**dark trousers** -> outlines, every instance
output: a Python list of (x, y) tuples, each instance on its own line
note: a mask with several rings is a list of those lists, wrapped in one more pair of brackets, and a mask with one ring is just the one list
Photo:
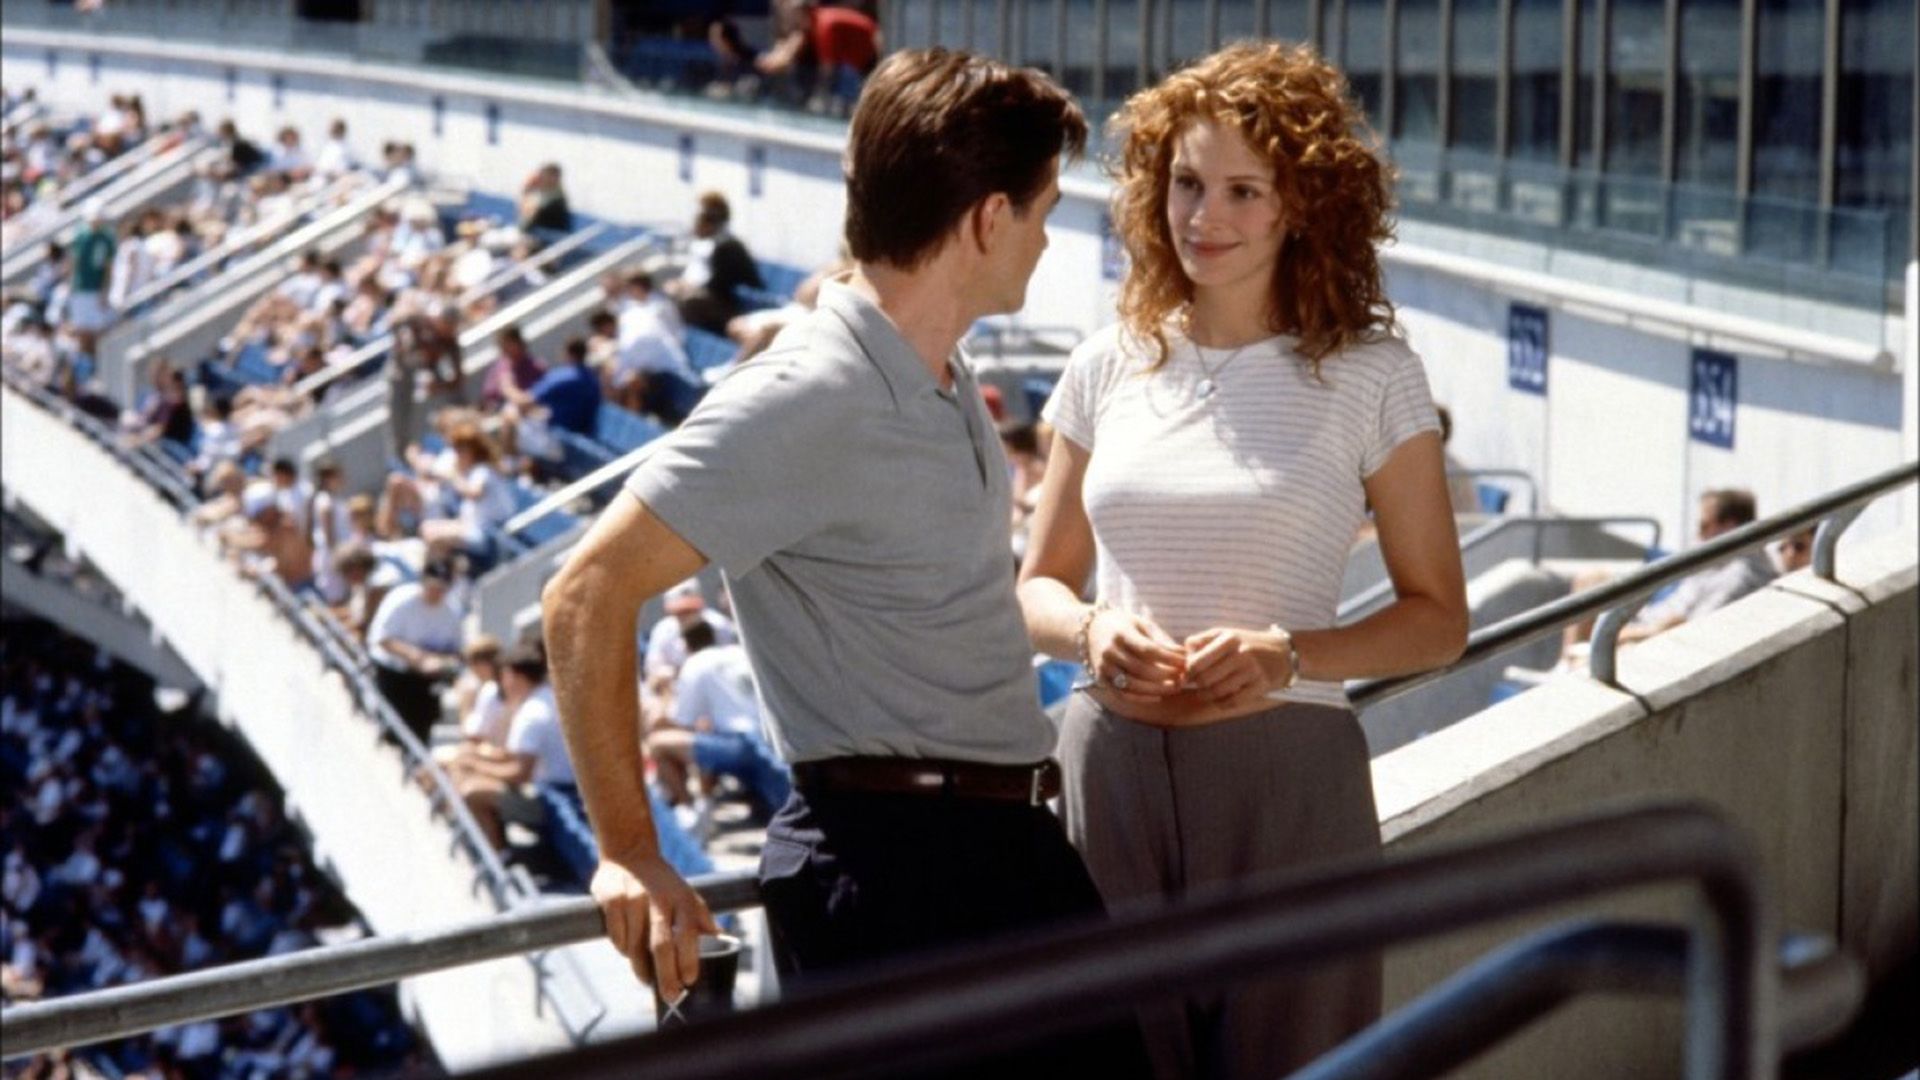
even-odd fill
[(374, 668), (376, 685), (403, 722), (422, 743), (429, 742), (432, 725), (440, 718), (441, 706), (435, 680), (426, 675), (411, 671), (398, 671), (376, 664)]
[[(1097, 889), (1054, 815), (1045, 808), (1007, 801), (929, 795), (796, 791), (769, 825), (762, 857), (761, 886), (782, 978), (802, 988), (813, 977), (840, 973), (874, 962), (1035, 930), (1100, 914), (1103, 910)], [(1122, 1078), (1147, 1076), (1144, 1047), (1135, 1021), (1123, 1017), (982, 1061), (977, 1059), (931, 1076)], [(868, 1064), (887, 1075), (901, 1074), (876, 1061)]]

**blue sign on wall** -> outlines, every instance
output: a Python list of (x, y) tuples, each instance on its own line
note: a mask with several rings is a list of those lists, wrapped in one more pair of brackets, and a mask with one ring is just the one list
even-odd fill
[(684, 183), (692, 183), (694, 174), (695, 148), (694, 136), (689, 133), (683, 133), (678, 136), (678, 153), (679, 157), (678, 174), (680, 181)]
[(487, 103), (484, 111), (486, 127), (486, 141), (488, 145), (499, 145), (499, 139), (501, 116), (500, 107), (494, 103)]
[(763, 197), (767, 156), (766, 147), (755, 145), (747, 148), (748, 192), (750, 197), (757, 199)]
[(1508, 326), (1508, 382), (1512, 389), (1544, 396), (1548, 388), (1549, 336), (1549, 319), (1547, 310), (1516, 302), (1510, 306)]
[(286, 87), (284, 76), (278, 73), (273, 73), (270, 78), (272, 108), (277, 111), (283, 107)]
[(1101, 220), (1102, 251), (1101, 260), (1101, 276), (1103, 281), (1116, 282), (1123, 278), (1126, 266), (1126, 257), (1124, 245), (1115, 229), (1110, 215), (1103, 212)]
[(101, 55), (93, 53), (88, 56), (89, 79), (91, 85), (98, 85), (101, 77), (102, 63)]
[(58, 61), (58, 54), (56, 50), (48, 49), (45, 54), (45, 61), (48, 78), (52, 78), (57, 74)]
[(444, 132), (444, 124), (446, 105), (444, 98), (436, 95), (430, 100), (431, 118), (431, 132), (436, 137), (441, 137)]
[(1705, 349), (1694, 349), (1691, 355), (1688, 423), (1690, 439), (1731, 450), (1734, 446), (1738, 393), (1738, 359), (1733, 355)]
[(238, 72), (236, 68), (228, 67), (224, 72), (226, 101), (233, 102), (237, 95)]

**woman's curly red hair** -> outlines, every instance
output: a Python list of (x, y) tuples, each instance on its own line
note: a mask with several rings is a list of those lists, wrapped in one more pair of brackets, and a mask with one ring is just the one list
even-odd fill
[(1390, 331), (1395, 312), (1384, 291), (1377, 246), (1391, 237), (1392, 169), (1375, 151), (1375, 141), (1343, 75), (1306, 45), (1240, 43), (1223, 49), (1130, 98), (1110, 125), (1121, 153), (1113, 165), (1115, 227), (1132, 261), (1118, 302), (1122, 321), (1139, 339), (1156, 344), (1156, 367), (1169, 357), (1165, 323), (1193, 294), (1174, 249), (1166, 209), (1175, 138), (1192, 122), (1211, 119), (1236, 129), (1274, 168), (1276, 187), (1291, 230), (1276, 267), (1269, 315), (1273, 331), (1297, 336), (1297, 349), (1317, 371), (1320, 361), (1344, 348)]

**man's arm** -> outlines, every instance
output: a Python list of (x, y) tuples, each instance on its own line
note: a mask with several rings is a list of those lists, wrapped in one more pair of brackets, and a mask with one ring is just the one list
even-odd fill
[(672, 1001), (698, 976), (698, 934), (719, 930), (705, 904), (661, 857), (649, 808), (641, 756), (633, 629), (643, 602), (696, 572), (706, 559), (630, 494), (623, 492), (593, 525), (575, 552), (542, 592), (544, 632), (563, 734), (602, 857), (591, 886), (611, 939), (644, 982), (657, 980), (661, 996)]

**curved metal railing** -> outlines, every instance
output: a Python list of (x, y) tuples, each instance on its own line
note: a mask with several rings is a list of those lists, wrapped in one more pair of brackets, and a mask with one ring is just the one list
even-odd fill
[(1349, 688), (1348, 696), (1356, 710), (1387, 700), (1485, 659), (1510, 652), (1589, 616), (1600, 616), (1591, 642), (1590, 669), (1595, 680), (1617, 686), (1614, 661), (1618, 632), (1635, 611), (1662, 586), (1812, 525), (1817, 525), (1813, 573), (1830, 581), (1835, 575), (1835, 550), (1839, 539), (1866, 504), (1920, 480), (1920, 462), (1907, 462), (1847, 485), (1775, 515), (1754, 522), (1593, 589), (1557, 600), (1473, 633), (1462, 657), (1446, 667), (1408, 676), (1364, 682)]
[[(1693, 926), (1596, 935), (1563, 932), (1558, 960), (1584, 948), (1592, 978), (1542, 978), (1538, 942), (1512, 946), (1435, 991), (1408, 1020), (1388, 1019), (1307, 1073), (1318, 1078), (1432, 1075), (1434, 1062), (1474, 1054), (1578, 991), (1621, 988), (1686, 993), (1690, 1010), (1685, 1055), (1688, 1077), (1752, 1080), (1771, 1076), (1779, 1056), (1779, 986), (1771, 957), (1772, 917), (1756, 857), (1744, 836), (1706, 807), (1669, 804), (1625, 810), (1423, 851), (1333, 865), (1128, 916), (1070, 927), (800, 993), (780, 1003), (661, 1036), (622, 1040), (492, 1070), (494, 1077), (645, 1075), (654, 1078), (832, 1075), (875, 1060), (902, 1069), (992, 1050), (1162, 996), (1170, 985), (1190, 990), (1406, 943), (1531, 911), (1654, 883), (1692, 881), (1704, 903)], [(581, 940), (603, 932), (594, 902), (583, 898), (549, 903), (428, 935), (370, 940), (6, 1010), (9, 1057), (386, 982), (423, 971)], [(1789, 985), (1797, 1037), (1817, 1037), (1834, 1029), (1859, 1004), (1859, 976), (1830, 970)], [(752, 883), (701, 881), (702, 893), (721, 909), (752, 903)], [(1393, 1046), (1400, 1069), (1380, 1069), (1368, 1046)], [(1520, 968), (1489, 982), (1485, 967)]]

